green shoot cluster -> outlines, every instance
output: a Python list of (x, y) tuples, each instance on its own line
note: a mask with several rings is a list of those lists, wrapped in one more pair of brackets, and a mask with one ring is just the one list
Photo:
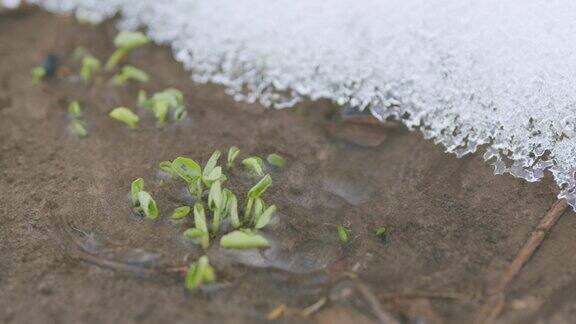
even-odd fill
[(149, 43), (149, 39), (141, 32), (126, 31), (122, 31), (117, 34), (114, 40), (114, 44), (116, 49), (107, 61), (105, 65), (105, 69), (109, 71), (115, 68), (120, 62), (128, 53), (131, 49), (145, 45)]
[(173, 122), (178, 122), (183, 120), (188, 115), (184, 103), (184, 98), (182, 93), (180, 90), (173, 88), (168, 88), (164, 90), (153, 94), (152, 97), (148, 99), (146, 94), (143, 90), (138, 93), (138, 106), (152, 110), (156, 119), (157, 126), (162, 126), (169, 115)]
[(145, 83), (149, 81), (149, 77), (147, 73), (133, 66), (129, 65), (122, 66), (121, 72), (117, 74), (113, 77), (112, 82), (115, 85), (122, 85), (131, 80), (136, 81), (141, 83)]
[(68, 113), (71, 119), (71, 124), (72, 128), (77, 135), (81, 138), (87, 137), (88, 134), (83, 117), (83, 113), (82, 113), (80, 105), (77, 101), (71, 101), (68, 107)]
[(155, 201), (152, 197), (148, 192), (144, 191), (144, 181), (141, 177), (132, 182), (130, 194), (132, 205), (133, 211), (143, 213), (147, 219), (157, 219), (159, 214), (157, 205)]

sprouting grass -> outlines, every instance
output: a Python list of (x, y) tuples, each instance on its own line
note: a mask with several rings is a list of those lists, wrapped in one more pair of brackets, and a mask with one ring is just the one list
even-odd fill
[(83, 81), (87, 82), (91, 80), (94, 74), (98, 72), (101, 68), (101, 64), (100, 60), (99, 60), (93, 56), (88, 54), (89, 55), (86, 55), (82, 58), (80, 75)]
[(188, 191), (192, 194), (195, 195), (197, 200), (200, 201), (202, 197), (203, 190), (202, 179), (202, 170), (200, 165), (195, 161), (191, 159), (183, 157), (178, 157), (171, 162), (172, 171), (186, 182)]
[(136, 81), (141, 83), (145, 83), (149, 81), (149, 77), (147, 73), (133, 66), (129, 65), (122, 66), (121, 72), (117, 74), (113, 77), (112, 82), (115, 85), (122, 85), (131, 80)]
[(215, 272), (213, 268), (210, 264), (208, 256), (202, 256), (190, 266), (185, 279), (185, 288), (192, 290), (198, 288), (202, 284), (211, 283), (216, 280)]
[(80, 105), (77, 101), (72, 101), (68, 107), (68, 112), (71, 118), (71, 124), (72, 128), (77, 135), (81, 138), (87, 137), (88, 133), (83, 118), (83, 116)]
[(138, 197), (139, 192), (143, 191), (144, 187), (144, 179), (142, 178), (136, 178), (131, 184), (131, 189), (130, 193), (132, 204), (133, 207), (137, 207), (139, 202)]
[(286, 162), (284, 158), (278, 154), (274, 153), (267, 155), (267, 162), (271, 165), (278, 168), (282, 168), (285, 166)]
[(232, 226), (236, 229), (240, 227), (241, 223), (238, 212), (238, 207), (237, 198), (235, 194), (231, 191), (228, 189), (224, 189), (223, 192), (223, 196), (227, 198), (225, 198), (226, 204), (226, 213), (229, 215)]
[(114, 119), (124, 123), (130, 128), (136, 128), (138, 124), (139, 121), (139, 117), (135, 114), (129, 108), (123, 107), (117, 107), (109, 113), (109, 116)]
[(170, 111), (173, 122), (181, 121), (188, 115), (184, 105), (184, 98), (182, 92), (174, 88), (169, 88), (155, 94), (149, 99), (147, 100), (145, 92), (139, 93), (138, 102), (138, 106), (149, 108), (153, 111), (157, 120), (157, 125), (163, 125)]
[(234, 146), (233, 146), (229, 148), (229, 149), (227, 157), (227, 161), (226, 168), (228, 172), (233, 166), (234, 162), (237, 158), (239, 156), (240, 150), (238, 147)]
[(44, 78), (46, 75), (46, 71), (44, 67), (40, 66), (36, 66), (31, 70), (32, 80), (33, 84), (37, 84), (41, 82)]
[(138, 192), (138, 199), (140, 207), (148, 219), (156, 219), (158, 216), (158, 210), (157, 205), (155, 201), (148, 192), (142, 190), (142, 191)]
[(258, 176), (264, 176), (263, 167), (263, 162), (261, 158), (256, 156), (255, 156), (244, 159), (241, 163), (251, 174)]
[(71, 101), (69, 105), (68, 106), (68, 112), (71, 118), (76, 119), (82, 118), (82, 113), (81, 108), (78, 102), (76, 101)]
[(349, 242), (349, 238), (350, 234), (348, 229), (342, 225), (339, 225), (337, 231), (338, 229), (338, 237), (341, 242), (345, 244)]
[(184, 232), (184, 236), (194, 241), (199, 243), (204, 249), (208, 248), (210, 243), (209, 238), (209, 234), (204, 207), (203, 207), (202, 203), (196, 203), (193, 210), (195, 227), (189, 229)]
[(268, 187), (272, 185), (272, 178), (268, 174), (262, 178), (258, 183), (249, 190), (247, 197), (248, 198), (245, 210), (244, 219), (245, 221), (252, 222), (253, 220), (251, 217), (252, 208), (255, 201), (266, 191)]
[(220, 247), (228, 249), (239, 249), (262, 248), (266, 248), (270, 246), (268, 240), (256, 232), (249, 230), (236, 230), (234, 231), (222, 236), (220, 242)]
[(144, 45), (149, 43), (149, 39), (141, 32), (125, 31), (120, 31), (116, 36), (114, 40), (114, 45), (116, 46), (116, 50), (113, 53), (108, 60), (105, 65), (106, 70), (110, 70), (114, 69), (130, 50)]
[(174, 209), (174, 210), (171, 217), (172, 220), (181, 220), (187, 217), (191, 210), (192, 209), (188, 206), (182, 206)]

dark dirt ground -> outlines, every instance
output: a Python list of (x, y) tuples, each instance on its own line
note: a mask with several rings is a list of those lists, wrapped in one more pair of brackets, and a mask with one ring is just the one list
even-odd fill
[[(335, 106), (325, 102), (306, 102), (293, 109), (278, 111), (232, 101), (219, 86), (193, 84), (165, 47), (149, 46), (132, 52), (127, 62), (148, 71), (153, 80), (144, 87), (152, 92), (171, 86), (184, 90), (190, 117), (182, 124), (156, 129), (151, 116), (145, 117), (141, 128), (133, 132), (106, 117), (108, 112), (117, 105), (134, 107), (139, 86), (110, 87), (105, 76), (88, 86), (66, 75), (34, 86), (28, 72), (50, 52), (60, 54), (65, 69), (77, 74), (78, 68), (70, 59), (75, 46), (84, 46), (101, 59), (110, 55), (114, 30), (111, 24), (93, 27), (79, 26), (74, 20), (32, 9), (17, 13), (0, 13), (0, 323), (58, 323), (261, 322), (273, 308), (285, 304), (289, 310), (278, 322), (367, 323), (377, 322), (375, 302), (381, 304), (384, 312), (404, 322), (466, 323), (483, 302), (486, 287), (495, 281), (555, 199), (555, 187), (549, 180), (535, 185), (506, 176), (493, 176), (491, 167), (476, 154), (459, 160), (412, 131), (386, 128), (374, 130), (388, 135), (384, 143), (368, 149), (339, 139), (367, 135), (360, 130), (333, 131), (338, 120)], [(277, 222), (264, 231), (276, 243), (266, 251), (222, 252), (215, 243), (207, 252), (217, 272), (219, 284), (194, 293), (184, 291), (182, 276), (159, 271), (168, 266), (185, 266), (203, 252), (180, 238), (184, 227), (171, 224), (166, 216), (178, 205), (178, 184), (158, 185), (157, 163), (183, 154), (204, 162), (214, 149), (226, 150), (230, 145), (238, 145), (245, 155), (279, 152), (289, 160), (285, 171), (273, 173), (274, 185), (265, 195), (279, 207)], [(509, 289), (500, 322), (511, 323), (547, 322), (564, 323), (576, 322), (576, 255), (574, 249), (576, 219), (571, 211), (566, 213)], [(154, 222), (131, 216), (127, 195), (132, 179), (144, 177), (164, 216)], [(69, 100), (79, 100), (85, 111), (90, 136), (82, 141), (70, 132), (66, 111)], [(346, 247), (338, 242), (336, 224), (348, 223), (355, 239)], [(255, 181), (237, 170), (229, 184), (243, 192)], [(296, 312), (324, 299), (328, 302), (306, 319)], [(388, 241), (375, 240), (370, 231), (379, 225), (390, 228)], [(405, 293), (451, 293), (447, 298), (409, 296)], [(135, 271), (121, 271), (117, 266), (128, 265)], [(88, 255), (98, 259), (86, 262)]]

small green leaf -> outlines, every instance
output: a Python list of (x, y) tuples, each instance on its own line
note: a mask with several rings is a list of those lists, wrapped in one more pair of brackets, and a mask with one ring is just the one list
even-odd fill
[(203, 178), (208, 178), (210, 174), (216, 167), (219, 159), (221, 155), (221, 153), (219, 150), (215, 150), (207, 162), (204, 168)]
[(266, 248), (270, 246), (270, 243), (262, 236), (254, 232), (243, 230), (236, 230), (223, 236), (220, 241), (220, 247), (228, 249), (241, 249), (262, 248)]
[(81, 138), (85, 138), (88, 134), (88, 132), (85, 127), (82, 121), (77, 119), (73, 119), (71, 123), (73, 129), (77, 135)]
[(81, 108), (78, 102), (76, 101), (71, 101), (69, 105), (68, 104), (68, 109), (69, 115), (73, 118), (80, 118), (82, 117), (82, 113)]
[[(198, 261), (193, 263), (190, 267), (187, 273), (185, 280), (185, 287), (191, 290), (195, 289), (203, 283), (205, 279), (206, 275), (206, 270), (209, 266), (210, 268), (208, 256), (201, 256)], [(212, 272), (213, 274), (213, 269)]]
[(213, 211), (218, 209), (222, 209), (222, 194), (221, 185), (219, 181), (216, 181), (211, 185), (208, 198), (208, 202), (209, 208)]
[(195, 227), (200, 230), (206, 233), (206, 235), (205, 236), (201, 238), (201, 244), (203, 248), (208, 248), (209, 244), (208, 229), (204, 208), (202, 204), (197, 202), (194, 206), (194, 217)]
[(116, 36), (114, 40), (114, 44), (117, 48), (130, 49), (141, 46), (146, 44), (150, 41), (147, 36), (140, 32), (136, 31), (120, 31)]
[(379, 227), (375, 229), (374, 228), (373, 234), (378, 238), (384, 241), (386, 241), (388, 237), (389, 231), (387, 227)]
[(272, 205), (266, 209), (260, 216), (260, 217), (256, 219), (256, 223), (255, 227), (256, 229), (260, 229), (266, 226), (269, 222), (276, 211), (276, 205)]
[(139, 90), (138, 96), (137, 99), (137, 106), (143, 108), (148, 106), (148, 103), (147, 94), (145, 90)]
[(114, 119), (124, 123), (130, 127), (131, 128), (135, 128), (137, 125), (139, 121), (139, 117), (135, 114), (128, 108), (124, 107), (119, 107), (117, 108), (116, 108), (110, 112), (109, 116)]
[(344, 227), (345, 226), (339, 225), (338, 228), (338, 236), (340, 241), (345, 244), (346, 243), (349, 241), (349, 230)]
[(82, 58), (81, 69), (80, 75), (83, 80), (83, 81), (87, 82), (92, 78), (93, 74), (97, 73), (101, 68), (101, 62), (96, 58), (88, 54)]
[(214, 269), (210, 264), (208, 264), (204, 272), (203, 277), (203, 282), (206, 283), (212, 283), (216, 281), (216, 277)]
[(128, 81), (132, 80), (137, 82), (144, 83), (148, 82), (149, 78), (147, 73), (133, 66), (127, 65), (122, 67), (121, 73), (114, 76), (113, 80), (113, 84), (117, 85), (121, 85)]
[(183, 157), (177, 157), (172, 163), (172, 168), (176, 174), (180, 176), (183, 180), (187, 182), (188, 185), (195, 185), (196, 181), (200, 178), (201, 174), (202, 174), (200, 165), (195, 161), (191, 159)]
[(138, 202), (138, 193), (144, 189), (144, 182), (143, 178), (138, 178), (132, 182), (131, 185), (131, 196), (132, 206), (136, 206)]
[(254, 199), (255, 203), (254, 204), (253, 219), (254, 219), (256, 223), (257, 221), (261, 215), (265, 208), (265, 204), (262, 198), (258, 197)]
[(241, 162), (244, 167), (251, 173), (258, 176), (264, 176), (262, 159), (258, 157), (250, 157), (245, 159)]
[(269, 187), (272, 185), (272, 178), (268, 174), (262, 178), (258, 183), (249, 190), (248, 194), (247, 194), (249, 198), (254, 199), (260, 197), (267, 189)]
[(220, 180), (222, 176), (222, 170), (220, 166), (216, 166), (205, 178), (205, 182), (208, 182), (208, 184), (212, 183), (214, 181)]
[(241, 225), (240, 219), (239, 219), (237, 203), (237, 199), (236, 195), (229, 190), (224, 188), (224, 192), (226, 192), (227, 198), (227, 204), (226, 209), (228, 214), (229, 214), (232, 225), (235, 229), (239, 228)]
[(152, 110), (154, 113), (157, 123), (158, 127), (164, 124), (168, 110), (168, 104), (164, 101), (156, 101), (152, 103)]
[(33, 84), (37, 84), (41, 82), (44, 78), (46, 74), (46, 71), (44, 67), (38, 66), (36, 67), (34, 67), (31, 72), (32, 76), (32, 80)]
[(188, 206), (183, 206), (175, 208), (171, 217), (172, 220), (180, 220), (185, 218), (190, 212), (191, 208)]
[(267, 156), (267, 162), (271, 165), (279, 168), (283, 168), (284, 167), (286, 163), (285, 159), (281, 156), (277, 154), (274, 153)]
[(174, 172), (172, 168), (172, 162), (168, 161), (163, 161), (159, 163), (159, 167), (161, 170), (161, 171), (166, 173), (173, 177), (174, 173)]
[(234, 162), (237, 158), (239, 156), (240, 150), (238, 147), (234, 146), (233, 146), (229, 148), (229, 149), (227, 157), (227, 170), (230, 170), (232, 167)]
[(156, 203), (149, 193), (145, 191), (140, 191), (138, 194), (138, 200), (140, 204), (140, 206), (143, 210), (146, 216), (146, 218), (151, 219), (156, 219), (158, 216), (158, 211)]

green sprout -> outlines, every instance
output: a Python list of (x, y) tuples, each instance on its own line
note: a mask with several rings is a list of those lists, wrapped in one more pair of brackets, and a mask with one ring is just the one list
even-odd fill
[(114, 76), (112, 81), (114, 85), (123, 85), (128, 81), (133, 80), (141, 83), (145, 83), (149, 81), (149, 77), (147, 73), (133, 66), (129, 65), (124, 65), (120, 73)]
[(270, 246), (270, 244), (267, 239), (255, 232), (250, 230), (236, 230), (234, 231), (222, 236), (220, 240), (220, 247), (228, 249), (241, 249), (262, 248), (266, 248)]
[(223, 175), (221, 167), (217, 166), (218, 160), (221, 156), (221, 152), (219, 150), (215, 150), (207, 162), (204, 168), (202, 175), (202, 180), (207, 186), (211, 186), (211, 184), (218, 180), (222, 181), (226, 181), (226, 177), (227, 176)]
[(147, 106), (147, 100), (148, 102), (147, 95), (147, 94), (145, 90), (139, 90), (137, 100), (137, 106), (143, 108)]
[(135, 114), (128, 108), (124, 107), (117, 107), (109, 113), (109, 116), (114, 119), (124, 123), (128, 125), (130, 129), (131, 128), (136, 128), (139, 121), (139, 117)]
[(221, 218), (225, 212), (226, 206), (226, 200), (227, 196), (223, 196), (220, 181), (216, 181), (211, 184), (208, 199), (208, 205), (213, 214), (212, 233), (217, 234), (220, 228)]
[(185, 279), (185, 287), (190, 290), (198, 288), (201, 284), (214, 282), (216, 280), (214, 268), (210, 265), (208, 256), (202, 256), (190, 266)]
[(167, 113), (172, 110), (172, 119), (177, 122), (182, 120), (186, 117), (187, 113), (184, 105), (182, 92), (173, 88), (169, 88), (154, 94), (150, 99), (146, 99), (145, 95), (139, 96), (139, 105), (152, 109), (155, 114), (158, 124), (162, 125), (166, 118)]
[(122, 31), (118, 33), (114, 40), (114, 44), (117, 48), (115, 52), (111, 55), (107, 62), (105, 66), (106, 70), (111, 70), (115, 68), (118, 64), (126, 55), (131, 49), (142, 46), (149, 43), (149, 39), (141, 32), (126, 31)]
[(240, 150), (238, 147), (234, 146), (233, 146), (229, 148), (229, 149), (227, 157), (227, 163), (226, 168), (228, 172), (232, 167), (237, 157), (239, 156)]
[(172, 168), (172, 162), (168, 161), (163, 161), (159, 163), (159, 167), (161, 171), (169, 175), (171, 176), (169, 177), (174, 177), (174, 171)]
[(39, 83), (43, 80), (46, 75), (46, 71), (44, 67), (38, 66), (36, 67), (34, 67), (31, 72), (32, 76), (32, 80), (33, 84), (37, 84)]
[(247, 221), (251, 221), (250, 215), (252, 211), (252, 207), (256, 199), (260, 197), (267, 189), (268, 187), (272, 185), (272, 178), (268, 174), (262, 178), (257, 184), (250, 189), (247, 195), (248, 199), (245, 211), (244, 218)]
[(138, 200), (141, 208), (148, 219), (156, 219), (158, 216), (158, 209), (156, 203), (149, 193), (145, 191), (142, 190), (138, 192)]
[(240, 219), (238, 213), (237, 198), (235, 194), (231, 191), (227, 189), (223, 189), (223, 196), (227, 198), (225, 198), (226, 206), (226, 212), (230, 217), (231, 222), (233, 227), (236, 229), (240, 227), (241, 225)]
[(267, 157), (267, 162), (271, 165), (278, 168), (282, 168), (284, 167), (286, 163), (285, 159), (281, 156), (277, 154), (273, 153), (274, 154), (269, 154)]
[(190, 212), (191, 208), (188, 206), (183, 206), (175, 208), (171, 217), (172, 220), (181, 220), (187, 217)]
[(350, 236), (349, 230), (342, 225), (339, 225), (338, 228), (338, 236), (340, 241), (345, 244), (349, 241), (349, 234)]
[(194, 206), (193, 210), (195, 227), (189, 229), (184, 232), (184, 236), (194, 241), (199, 243), (205, 249), (209, 247), (209, 235), (207, 223), (204, 208), (202, 203), (197, 202)]
[(97, 73), (101, 68), (101, 63), (98, 59), (93, 56), (88, 54), (89, 55), (86, 55), (82, 58), (80, 75), (83, 81), (87, 82), (92, 78), (93, 74)]
[(135, 179), (131, 184), (131, 189), (130, 193), (131, 197), (132, 205), (134, 207), (138, 206), (138, 201), (139, 203), (138, 196), (139, 192), (143, 191), (144, 187), (144, 179), (140, 178)]
[(186, 182), (189, 192), (196, 195), (196, 199), (200, 202), (202, 195), (203, 191), (202, 180), (202, 171), (200, 165), (195, 161), (191, 159), (183, 157), (177, 157), (171, 164), (172, 170)]
[(385, 241), (388, 239), (389, 229), (386, 227), (379, 227), (375, 229), (374, 229), (373, 233), (375, 237), (379, 238), (380, 240)]
[(78, 119), (82, 117), (82, 113), (81, 108), (78, 102), (76, 101), (72, 101), (68, 106), (68, 111), (70, 116), (74, 119)]
[(250, 157), (245, 159), (241, 162), (244, 166), (251, 174), (259, 176), (264, 176), (263, 167), (263, 163), (262, 159), (256, 156), (252, 157)]
[(74, 131), (79, 137), (83, 138), (87, 136), (88, 134), (88, 132), (82, 121), (78, 119), (73, 119), (71, 123), (72, 127)]
[(275, 205), (272, 205), (266, 209), (258, 215), (255, 216), (255, 228), (257, 229), (261, 229), (267, 225), (270, 221), (276, 210), (277, 209)]

